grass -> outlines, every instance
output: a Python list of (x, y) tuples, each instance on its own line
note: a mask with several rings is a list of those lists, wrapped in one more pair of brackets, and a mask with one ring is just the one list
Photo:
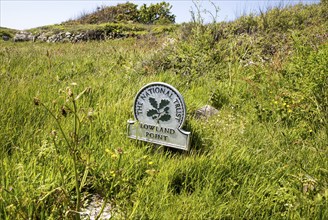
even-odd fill
[(0, 37), (3, 38), (1, 37), (5, 36), (12, 38), (16, 33), (18, 31), (13, 29), (2, 27), (0, 27)]
[[(73, 44), (67, 43), (60, 44), (0, 42), (1, 83), (0, 128), (1, 159), (0, 166), (0, 219), (50, 219), (77, 218), (76, 211), (86, 203), (89, 196), (97, 192), (113, 206), (113, 219), (326, 219), (328, 215), (328, 170), (327, 149), (328, 125), (327, 120), (328, 104), (327, 60), (328, 52), (327, 35), (327, 20), (323, 19), (324, 15), (317, 12), (312, 22), (304, 22), (304, 26), (274, 24), (265, 30), (259, 28), (239, 30), (239, 23), (245, 22), (244, 18), (231, 23), (221, 23), (213, 25), (189, 24), (182, 25), (177, 31), (174, 43), (164, 37), (153, 37)], [(182, 152), (128, 139), (126, 132), (127, 120), (133, 117), (132, 108), (134, 97), (142, 86), (153, 81), (167, 82), (177, 88), (183, 94), (187, 107), (187, 122), (184, 129), (192, 132), (191, 152)], [(220, 110), (219, 114), (208, 119), (196, 119), (194, 111), (206, 104), (211, 104)], [(325, 5), (317, 5), (295, 10), (305, 14), (314, 9), (320, 11)], [(32, 103), (35, 97), (53, 113), (56, 119), (45, 109)], [(69, 143), (74, 143), (76, 148), (70, 149), (56, 121), (57, 119)], [(76, 100), (76, 111), (70, 98), (72, 92), (76, 98), (82, 91), (86, 91)], [(253, 26), (261, 27), (261, 17), (256, 17)]]
[(160, 34), (171, 33), (176, 29), (177, 25), (149, 25), (141, 24), (135, 23), (137, 24), (121, 23), (103, 23), (101, 24), (67, 24), (49, 25), (31, 29), (27, 30), (34, 34), (45, 33), (48, 35), (52, 34), (56, 34), (60, 32), (69, 32), (75, 34), (80, 33), (78, 32), (97, 31), (103, 33), (106, 35), (109, 33), (115, 33), (128, 34), (138, 36), (149, 34)]

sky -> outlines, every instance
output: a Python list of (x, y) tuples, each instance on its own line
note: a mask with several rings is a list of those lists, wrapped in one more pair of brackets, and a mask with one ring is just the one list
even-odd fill
[[(89, 13), (96, 10), (97, 6), (113, 6), (128, 1), (98, 0), (36, 0), (32, 1), (28, 0), (0, 0), (0, 26), (10, 28), (21, 30), (47, 25), (56, 24), (75, 18), (84, 13)], [(205, 0), (201, 1), (183, 0), (165, 0), (172, 5), (171, 12), (176, 15), (176, 23), (188, 22), (191, 21), (191, 11), (197, 12), (195, 4), (200, 8), (200, 12), (206, 10), (207, 13), (202, 13), (202, 17), (204, 17), (206, 22), (212, 22), (213, 19), (208, 12), (210, 12), (215, 16), (215, 8), (219, 8), (218, 15), (215, 20), (218, 21), (229, 21), (233, 20), (241, 15), (251, 13), (251, 12), (255, 13), (260, 9), (264, 10), (268, 8), (283, 5), (292, 5), (300, 2), (304, 4), (319, 3), (321, 0), (246, 0), (242, 1), (236, 0)], [(139, 5), (145, 4), (158, 3), (163, 1), (158, 1), (130, 0), (129, 2)]]

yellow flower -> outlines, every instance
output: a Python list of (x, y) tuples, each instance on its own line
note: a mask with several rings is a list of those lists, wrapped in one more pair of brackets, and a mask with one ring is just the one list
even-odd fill
[(153, 161), (148, 162), (149, 165), (152, 165), (153, 163)]
[(145, 172), (150, 175), (151, 175), (151, 176), (156, 174), (156, 170), (154, 169), (149, 169), (151, 170), (146, 170)]
[(111, 176), (114, 177), (116, 176), (114, 175), (116, 175), (114, 171), (110, 171)]
[(116, 154), (112, 153), (111, 156), (111, 158), (116, 159), (118, 156)]

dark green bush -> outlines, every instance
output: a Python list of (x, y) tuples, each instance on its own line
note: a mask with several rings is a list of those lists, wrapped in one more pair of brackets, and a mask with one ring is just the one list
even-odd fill
[(88, 14), (83, 14), (75, 20), (71, 20), (64, 23), (71, 24), (96, 24), (112, 22), (137, 22), (147, 24), (171, 24), (175, 22), (175, 15), (172, 14), (171, 11), (172, 6), (168, 3), (164, 2), (153, 4), (148, 5), (144, 4), (138, 10), (138, 5), (132, 3), (126, 2), (128, 3), (119, 4), (115, 6), (104, 7), (98, 7), (96, 11), (92, 13)]

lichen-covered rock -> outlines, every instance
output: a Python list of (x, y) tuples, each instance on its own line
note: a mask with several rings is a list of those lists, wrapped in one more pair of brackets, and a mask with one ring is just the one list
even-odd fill
[(209, 105), (206, 105), (200, 108), (201, 109), (196, 110), (195, 115), (195, 117), (199, 119), (200, 118), (207, 118), (214, 115), (216, 115), (220, 112), (217, 109)]
[(22, 31), (18, 33), (14, 36), (14, 42), (20, 42), (29, 41), (33, 41), (35, 38), (35, 36), (28, 32)]
[(28, 41), (40, 41), (50, 43), (54, 43), (61, 42), (65, 43), (70, 42), (74, 43), (81, 42), (99, 40), (114, 39), (131, 37), (135, 37), (135, 35), (133, 34), (123, 33), (119, 33), (113, 32), (107, 33), (101, 30), (86, 30), (88, 31), (74, 33), (72, 32), (61, 32), (57, 33), (49, 32), (48, 33), (44, 32), (39, 33), (34, 35), (31, 33), (24, 31), (19, 32), (15, 35), (14, 40), (15, 42)]
[(45, 42), (47, 42), (48, 38), (49, 37), (45, 34), (47, 33), (44, 33), (40, 34), (37, 38), (37, 40)]
[(70, 38), (71, 35), (73, 35), (69, 32), (66, 32), (65, 35), (66, 38)]

